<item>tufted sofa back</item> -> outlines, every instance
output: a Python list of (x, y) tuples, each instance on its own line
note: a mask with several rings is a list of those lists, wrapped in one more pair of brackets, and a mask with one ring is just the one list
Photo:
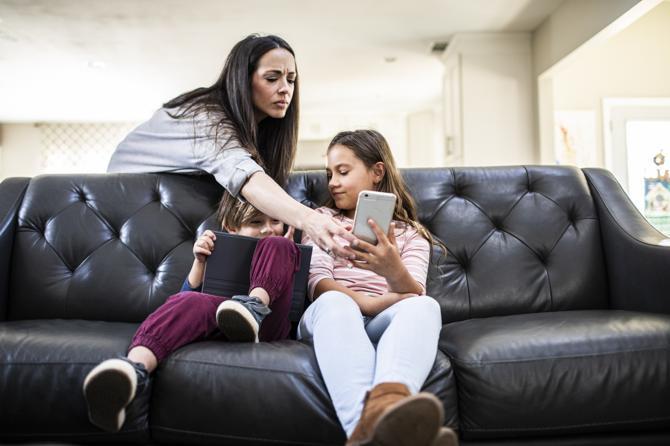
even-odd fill
[[(222, 188), (210, 177), (164, 174), (123, 174), (115, 175), (54, 175), (32, 178), (21, 204), (12, 251), (8, 319), (67, 318), (139, 322), (178, 290), (192, 262), (191, 246), (197, 234), (216, 225), (214, 215)], [(435, 251), (427, 291), (441, 303), (444, 321), (504, 314), (605, 307), (607, 303), (606, 277), (596, 211), (585, 178), (579, 169), (563, 167), (495, 167), (444, 169), (407, 169), (402, 172), (417, 202), (421, 222), (448, 246), (447, 257)], [(303, 203), (317, 207), (329, 197), (324, 172), (299, 172), (292, 176), (286, 190)]]
[[(420, 221), (448, 247), (447, 257), (435, 250), (428, 279), (428, 293), (441, 303), (443, 322), (497, 315), (607, 307), (608, 290), (597, 214), (585, 177), (579, 169), (570, 167), (513, 167), (405, 169), (403, 175), (417, 203)], [(325, 173), (320, 172), (294, 174), (288, 188), (289, 192), (303, 203), (314, 206), (324, 202), (328, 195)]]
[(31, 180), (19, 210), (17, 229), (13, 247), (8, 314), (8, 319), (67, 318), (136, 322), (141, 321), (170, 295), (179, 289), (193, 260), (191, 252), (196, 233), (215, 226), (215, 212), (221, 189), (210, 176), (189, 176), (169, 174), (123, 174), (119, 175), (55, 175), (35, 177)]

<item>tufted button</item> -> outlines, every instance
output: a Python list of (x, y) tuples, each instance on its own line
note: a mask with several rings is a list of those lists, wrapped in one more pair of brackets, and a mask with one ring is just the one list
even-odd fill
[(464, 273), (467, 272), (470, 262), (468, 258), (464, 257), (462, 258), (456, 258), (457, 261)]
[(85, 192), (81, 189), (77, 189), (76, 192), (77, 195), (79, 200), (80, 201), (85, 203), (87, 201), (87, 197)]
[(495, 230), (498, 231), (502, 230), (502, 219), (499, 217), (491, 217), (491, 222)]

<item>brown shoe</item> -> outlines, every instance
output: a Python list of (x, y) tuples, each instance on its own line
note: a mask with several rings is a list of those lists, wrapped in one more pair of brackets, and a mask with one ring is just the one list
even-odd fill
[(444, 416), (442, 405), (434, 395), (427, 393), (421, 393), (411, 396), (407, 387), (400, 383), (381, 383), (374, 387), (367, 395), (362, 415), (346, 446), (431, 446), (439, 429), (442, 425)]
[(432, 444), (432, 446), (458, 446), (459, 443), (457, 434), (450, 428), (445, 427), (441, 427), (439, 430), (437, 435)]

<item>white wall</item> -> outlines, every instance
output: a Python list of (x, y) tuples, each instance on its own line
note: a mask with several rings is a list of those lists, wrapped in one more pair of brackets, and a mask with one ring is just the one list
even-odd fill
[(553, 103), (554, 110), (592, 110), (596, 115), (595, 154), (597, 165), (604, 166), (603, 127), (602, 100), (608, 97), (629, 98), (670, 97), (670, 2), (663, 2), (630, 26), (605, 42), (575, 55), (566, 66), (562, 67), (552, 75)]
[[(345, 114), (339, 113), (311, 113), (303, 115), (300, 122), (299, 147), (295, 165), (312, 165), (319, 155), (315, 153), (322, 141), (327, 141), (323, 149), (324, 153), (328, 143), (338, 132), (359, 129), (373, 129), (379, 131), (388, 141), (398, 166), (405, 167), (409, 166), (408, 151), (408, 114), (396, 112), (382, 113), (362, 113), (354, 111)], [(316, 145), (310, 141), (319, 141)]]
[(296, 169), (312, 169), (321, 170), (324, 168), (326, 161), (325, 156), (330, 139), (313, 139), (307, 140), (303, 139), (298, 141), (295, 164), (294, 165)]
[(419, 111), (409, 114), (407, 121), (407, 161), (406, 165), (409, 167), (435, 167), (444, 166), (444, 142), (442, 124), (442, 112), (440, 107), (435, 107), (430, 109)]
[(534, 74), (536, 78), (535, 95), (535, 111), (537, 130), (536, 146), (539, 150), (539, 161), (544, 164), (555, 163), (554, 142), (554, 100), (555, 96), (553, 75), (565, 67), (571, 65), (573, 59), (584, 53), (589, 54), (591, 49), (607, 41), (612, 37), (626, 28), (659, 4), (663, 0), (566, 0), (534, 31), (532, 36)]
[[(78, 161), (77, 165), (46, 166), (44, 133), (41, 129), (41, 124), (33, 123), (0, 123), (0, 180), (14, 176), (33, 176), (48, 172), (52, 173), (85, 172), (103, 172), (113, 148), (136, 124), (116, 123), (76, 123), (87, 136), (71, 146), (80, 150), (90, 143), (97, 148), (93, 153), (96, 163), (87, 170), (89, 163), (78, 154), (72, 154)], [(324, 157), (328, 142), (340, 131), (368, 128), (380, 131), (388, 141), (399, 166), (405, 167), (422, 163), (415, 158), (414, 163), (408, 158), (408, 115), (404, 113), (351, 113), (346, 115), (338, 114), (313, 114), (302, 120), (295, 167), (320, 168), (324, 166)], [(432, 145), (415, 148), (415, 157), (419, 154), (419, 159), (425, 159), (423, 152), (430, 158), (435, 147)], [(420, 130), (433, 138), (438, 130), (429, 128)], [(59, 150), (64, 152), (68, 148), (66, 144), (58, 144)], [(67, 164), (68, 154), (63, 153), (61, 157)], [(65, 127), (71, 123), (60, 123)]]
[(533, 97), (534, 81), (532, 73), (531, 33), (476, 33), (472, 34), (458, 34), (451, 40), (444, 58), (446, 65), (456, 57), (459, 63), (460, 103), (460, 129), (461, 135), (455, 135), (460, 146), (460, 159), (463, 165), (474, 166), (527, 164), (537, 162)]
[(2, 154), (2, 164), (0, 164), (0, 178), (12, 176), (33, 176), (45, 173), (100, 173), (105, 171), (113, 150), (129, 131), (135, 127), (136, 123), (104, 122), (48, 122), (44, 123), (17, 123), (0, 125), (2, 136), (0, 143)]
[(545, 20), (533, 33), (533, 49), (534, 71), (536, 76), (542, 73), (563, 59), (613, 22), (640, 2), (640, 0), (565, 0), (554, 13)]
[(34, 124), (2, 124), (0, 128), (0, 181), (5, 178), (19, 176), (33, 176), (41, 172), (41, 162), (42, 158), (41, 147), (40, 132)]

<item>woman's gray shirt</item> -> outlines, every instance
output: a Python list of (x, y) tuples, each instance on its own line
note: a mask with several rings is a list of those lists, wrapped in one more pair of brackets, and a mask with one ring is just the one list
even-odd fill
[[(107, 169), (109, 173), (127, 172), (132, 173), (146, 172), (209, 173), (232, 195), (239, 198), (239, 192), (253, 172), (264, 171), (251, 157), (250, 153), (241, 146), (234, 137), (229, 138), (225, 134), (216, 141), (211, 131), (210, 122), (205, 117), (192, 119), (178, 119), (170, 116), (167, 109), (161, 108), (146, 122), (140, 125), (130, 133), (126, 137), (118, 146), (112, 156)], [(170, 112), (177, 111), (171, 108)]]

